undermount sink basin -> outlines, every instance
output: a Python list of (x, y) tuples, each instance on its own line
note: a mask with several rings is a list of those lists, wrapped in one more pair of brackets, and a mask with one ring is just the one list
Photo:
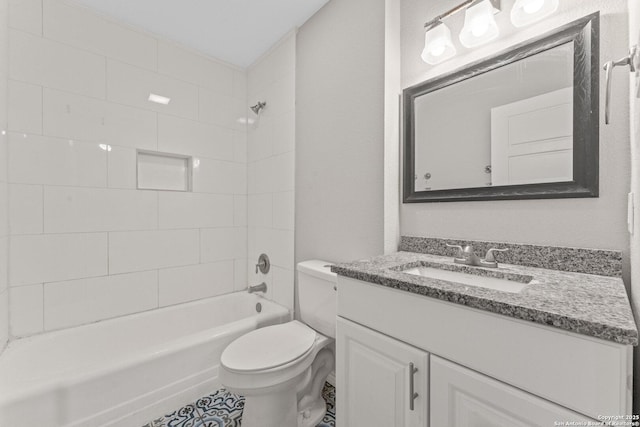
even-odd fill
[(453, 271), (426, 266), (419, 266), (406, 269), (400, 271), (404, 273), (440, 280), (446, 281), (468, 286), (472, 286), (513, 293), (518, 293), (528, 285), (532, 278), (525, 276), (526, 282), (507, 278), (477, 275), (459, 271)]

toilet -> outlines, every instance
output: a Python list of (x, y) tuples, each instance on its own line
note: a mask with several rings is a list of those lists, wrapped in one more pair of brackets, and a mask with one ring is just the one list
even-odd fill
[(335, 340), (336, 316), (336, 274), (331, 272), (327, 261), (311, 260), (297, 264), (298, 282), (298, 296), (300, 321), (296, 320), (287, 323), (261, 328), (245, 334), (228, 345), (221, 355), (220, 374), (221, 382), (228, 391), (245, 396), (242, 427), (314, 427), (323, 419), (327, 406), (321, 395), (324, 383), (334, 367), (335, 357), (329, 346)]

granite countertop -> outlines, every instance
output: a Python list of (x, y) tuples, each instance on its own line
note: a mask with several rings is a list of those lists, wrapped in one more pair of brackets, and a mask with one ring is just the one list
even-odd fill
[[(334, 265), (331, 270), (339, 275), (434, 298), (524, 320), (546, 325), (573, 332), (619, 343), (634, 346), (638, 344), (638, 333), (622, 278), (553, 270), (535, 267), (500, 263), (498, 269), (465, 266), (453, 263), (453, 257), (411, 252), (399, 252), (365, 260)], [(470, 272), (482, 276), (507, 277), (511, 280), (525, 281), (532, 279), (527, 286), (518, 293), (511, 293), (474, 286), (467, 286), (446, 281), (413, 275), (393, 270), (403, 266), (411, 267), (420, 265), (436, 266), (441, 269)]]

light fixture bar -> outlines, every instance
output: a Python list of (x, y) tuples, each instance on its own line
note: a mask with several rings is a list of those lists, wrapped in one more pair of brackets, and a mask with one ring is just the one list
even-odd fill
[[(436, 25), (443, 19), (453, 15), (465, 9), (482, 0), (466, 0), (466, 1), (451, 9), (425, 23), (424, 26), (426, 28), (432, 27)], [(501, 0), (490, 0), (495, 10), (501, 10)]]

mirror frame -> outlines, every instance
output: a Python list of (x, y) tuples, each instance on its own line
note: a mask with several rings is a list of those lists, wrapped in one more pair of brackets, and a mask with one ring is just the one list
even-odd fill
[[(448, 73), (407, 88), (403, 92), (404, 125), (403, 186), (403, 203), (504, 200), (599, 197), (599, 76), (600, 72), (599, 43), (599, 11), (560, 27), (536, 38), (517, 45), (486, 59), (475, 62)], [(565, 182), (526, 184), (426, 191), (415, 191), (415, 140), (414, 124), (415, 118), (414, 103), (416, 98), (473, 77), (569, 42), (574, 44), (573, 109), (573, 180)]]

